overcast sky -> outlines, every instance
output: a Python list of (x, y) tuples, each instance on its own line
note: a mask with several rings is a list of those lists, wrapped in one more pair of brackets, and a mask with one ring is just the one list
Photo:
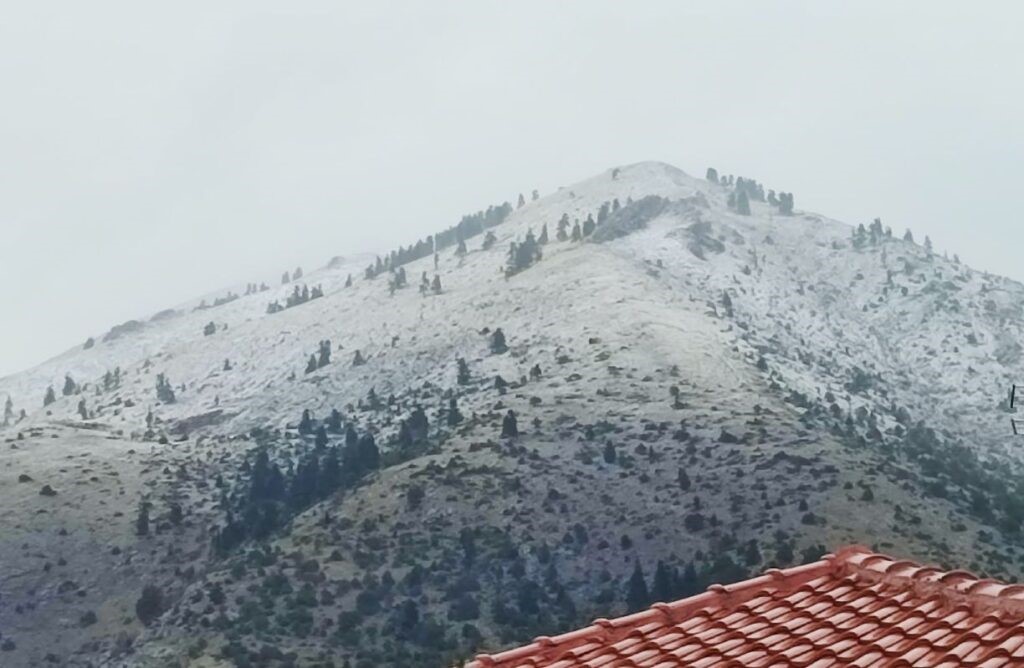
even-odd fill
[(698, 175), (709, 165), (795, 193), (796, 206), (856, 223), (879, 216), (900, 233), (906, 227), (977, 267), (1024, 279), (1018, 258), (1024, 237), (1018, 196), (1024, 153), (1024, 48), (1020, 43), (1021, 3), (869, 2), (473, 2), (91, 2), (8, 2), (0, 21), (0, 375), (33, 365), (112, 326), (237, 282), (276, 279), (285, 267), (315, 268), (336, 254), (391, 248), (456, 222), (461, 215), (537, 187), (543, 193), (616, 165), (656, 158)]

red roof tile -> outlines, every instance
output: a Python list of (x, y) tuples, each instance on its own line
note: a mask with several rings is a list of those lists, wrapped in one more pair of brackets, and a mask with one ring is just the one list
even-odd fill
[(705, 593), (672, 603), (657, 603), (647, 610), (614, 620), (598, 619), (589, 627), (555, 637), (538, 637), (532, 644), (493, 655), (478, 655), (469, 668), (671, 668), (738, 667), (761, 668), (830, 668), (838, 666), (888, 666), (904, 668), (936, 668), (1024, 666), (1024, 587), (979, 579), (963, 571), (948, 572), (886, 557), (855, 545), (814, 563), (784, 570), (770, 569), (762, 576), (730, 586), (712, 585)]

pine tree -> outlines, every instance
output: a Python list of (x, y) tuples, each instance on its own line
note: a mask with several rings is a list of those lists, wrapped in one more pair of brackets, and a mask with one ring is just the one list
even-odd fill
[(470, 381), (470, 374), (468, 365), (464, 358), (457, 358), (457, 383), (460, 385), (467, 385)]
[(216, 326), (214, 322), (210, 321), (205, 325), (203, 330), (204, 336), (208, 336), (213, 335), (216, 331)]
[(537, 240), (540, 245), (546, 245), (549, 241), (547, 223), (542, 224), (542, 230), (540, 235)]
[(627, 587), (626, 600), (628, 611), (631, 613), (639, 611), (649, 606), (651, 602), (649, 593), (642, 568), (638, 559), (635, 563), (633, 572), (628, 580)]
[(78, 390), (77, 386), (71, 377), (72, 376), (65, 374), (65, 380), (64, 385), (61, 393), (65, 396), (69, 396), (76, 393)]
[(932, 252), (933, 248), (932, 243), (929, 236), (927, 235), (926, 235), (924, 243), (924, 247), (926, 251), (930, 254)]
[(520, 193), (518, 197), (517, 208), (517, 209), (520, 208), (525, 205), (526, 202), (524, 197), (522, 193)]
[(317, 370), (317, 360), (315, 355), (311, 354), (308, 361), (305, 369), (305, 373), (308, 374), (313, 372)]
[(488, 230), (482, 243), (482, 250), (488, 250), (493, 247), (497, 240), (495, 235), (492, 231)]
[(590, 236), (596, 228), (596, 224), (592, 215), (589, 213), (586, 219), (583, 224), (582, 231), (583, 236), (586, 237)]
[(745, 190), (740, 190), (736, 200), (736, 211), (741, 215), (749, 215), (751, 213), (748, 196)]
[(449, 398), (449, 404), (447, 412), (447, 422), (448, 426), (454, 427), (462, 421), (462, 416), (457, 405), (456, 398), (453, 396)]
[(149, 503), (144, 501), (139, 505), (139, 508), (136, 523), (136, 534), (139, 536), (147, 536), (149, 532)]
[(903, 239), (903, 240), (907, 242), (914, 243), (914, 239), (912, 233), (908, 228), (905, 233)]
[(316, 448), (321, 449), (326, 448), (328, 441), (328, 437), (325, 425), (321, 423), (316, 430), (314, 443)]
[(322, 368), (330, 363), (331, 349), (331, 340), (324, 340), (319, 343), (318, 358), (316, 361), (316, 368)]
[(340, 412), (336, 408), (331, 410), (331, 412), (327, 420), (327, 430), (331, 433), (341, 433), (342, 429), (342, 420)]
[(48, 406), (56, 401), (55, 394), (52, 386), (49, 386), (45, 394), (43, 404), (44, 407)]
[(578, 220), (574, 224), (572, 230), (570, 239), (574, 242), (582, 241), (583, 235)]
[(719, 179), (717, 170), (712, 167), (708, 167), (706, 173), (706, 180), (717, 184)]
[(169, 382), (164, 373), (158, 373), (156, 380), (156, 390), (157, 398), (162, 402), (168, 404), (172, 404), (176, 402), (176, 397), (170, 382)]
[(679, 468), (678, 471), (677, 478), (680, 489), (684, 491), (688, 491), (691, 486), (691, 482), (686, 472), (683, 468)]
[(516, 438), (519, 434), (517, 426), (517, 419), (515, 413), (510, 409), (504, 417), (503, 419), (501, 436), (504, 438)]
[(298, 426), (298, 431), (300, 434), (307, 435), (313, 432), (313, 421), (309, 409), (304, 409)]
[(434, 294), (437, 295), (441, 294), (442, 290), (442, 286), (441, 281), (439, 275), (435, 275), (435, 276), (431, 285), (431, 288)]
[(357, 367), (366, 364), (366, 360), (363, 357), (360, 351), (357, 349), (355, 352), (352, 364), (353, 367)]
[(696, 571), (693, 562), (688, 562), (676, 586), (675, 596), (679, 598), (686, 598), (694, 595), (699, 592), (699, 584), (697, 578)]
[(88, 419), (88, 413), (84, 397), (79, 401), (77, 409), (78, 413), (83, 420)]
[(613, 464), (617, 461), (617, 454), (616, 449), (614, 445), (611, 441), (606, 441), (603, 452), (603, 458), (606, 463)]
[(225, 358), (222, 369), (224, 371), (230, 371), (232, 368), (232, 366), (229, 359)]
[(674, 598), (674, 584), (672, 574), (669, 569), (663, 561), (659, 560), (657, 563), (651, 591), (654, 601), (661, 602), (671, 602)]
[(492, 354), (502, 354), (508, 351), (505, 336), (501, 328), (494, 329), (491, 339), (490, 347)]
[(533, 191), (532, 189), (531, 200), (533, 201), (537, 201), (535, 200), (539, 199), (539, 194), (538, 190), (534, 189)]
[(568, 230), (570, 224), (567, 214), (563, 213), (557, 224), (556, 239), (561, 242), (567, 241), (569, 239)]
[(4, 424), (7, 425), (11, 423), (15, 416), (13, 408), (13, 402), (10, 396), (8, 395), (5, 402), (4, 411)]
[(345, 282), (344, 287), (347, 288), (351, 287), (353, 283), (353, 281), (351, 273), (349, 273)]

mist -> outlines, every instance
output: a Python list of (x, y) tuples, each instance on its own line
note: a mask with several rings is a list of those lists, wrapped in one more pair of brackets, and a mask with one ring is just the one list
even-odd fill
[(855, 224), (878, 216), (900, 234), (905, 228), (974, 266), (1023, 280), (1016, 249), (1023, 242), (1013, 181), (1024, 154), (1017, 122), (1024, 110), (1020, 88), (1024, 59), (1016, 31), (1024, 11), (1017, 4), (777, 2), (771, 8), (718, 2), (382, 3), (184, 2), (161, 6), (109, 2), (26, 4), (8, 7), (0, 27), (0, 171), (0, 280), (5, 287), (0, 332), (0, 375), (23, 369), (123, 322), (241, 282), (275, 281), (284, 269), (320, 267), (332, 256), (391, 249), (458, 222), (459, 216), (537, 189), (543, 194), (612, 166), (661, 159), (698, 176), (709, 166), (794, 193), (798, 210), (816, 211)]

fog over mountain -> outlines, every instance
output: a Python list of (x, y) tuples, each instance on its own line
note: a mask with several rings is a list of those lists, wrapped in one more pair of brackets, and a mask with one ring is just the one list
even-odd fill
[(1020, 136), (1022, 55), (1016, 29), (1023, 11), (1018, 4), (777, 2), (759, 9), (716, 2), (570, 3), (381, 3), (181, 2), (161, 7), (115, 0), (102, 3), (23, 3), (7, 8), (0, 26), (0, 78), (5, 93), (0, 118), (0, 284), (7, 286), (0, 332), (0, 376), (31, 367), (99, 330), (246, 277), (271, 280), (281, 265), (313, 267), (348, 249), (382, 251), (451, 223), (474, 207), (538, 188), (544, 193), (608, 166), (658, 158), (699, 175), (707, 164), (721, 164), (801, 194), (801, 205), (858, 224), (879, 216), (898, 229), (909, 228), (978, 267), (1019, 279), (1020, 227), (1012, 191), (1022, 153)]
[(0, 379), (0, 397), (7, 397), (1, 451), (0, 656), (18, 666), (452, 666), (480, 651), (508, 647), (774, 568), (810, 561), (839, 545), (862, 542), (898, 555), (1013, 581), (1021, 577), (1021, 457), (1008, 432), (1007, 386), (1023, 374), (1024, 284), (982, 271), (884, 219), (850, 225), (805, 208), (801, 194), (719, 166), (694, 175), (660, 161), (617, 165), (555, 190), (509, 194), (378, 255), (354, 248), (315, 268), (283, 265), (273, 280), (244, 279), (174, 305), (152, 304), (147, 316), (96, 329), (80, 345), (29, 370)]

